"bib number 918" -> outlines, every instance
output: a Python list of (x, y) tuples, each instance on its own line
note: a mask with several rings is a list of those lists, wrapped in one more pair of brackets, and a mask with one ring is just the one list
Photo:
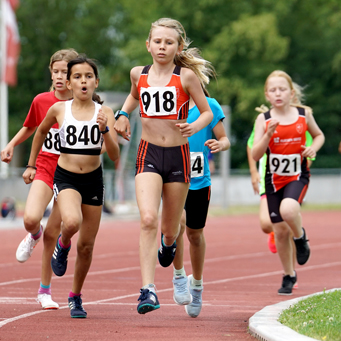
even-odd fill
[(143, 107), (143, 111), (146, 115), (151, 116), (164, 116), (171, 115), (176, 113), (176, 91), (175, 87), (151, 87), (147, 88), (141, 88), (140, 96)]

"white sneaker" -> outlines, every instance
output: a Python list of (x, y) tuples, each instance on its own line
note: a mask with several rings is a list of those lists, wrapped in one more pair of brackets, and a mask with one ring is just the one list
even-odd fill
[(22, 263), (27, 261), (31, 256), (36, 245), (37, 245), (41, 238), (43, 234), (42, 233), (41, 237), (36, 240), (32, 239), (31, 233), (28, 233), (24, 239), (22, 240), (17, 249), (16, 253), (16, 257), (17, 261)]
[(179, 305), (186, 305), (192, 302), (192, 295), (190, 294), (187, 276), (180, 276), (178, 277), (174, 277), (173, 280), (173, 290), (174, 288), (173, 297), (174, 301)]
[(203, 286), (197, 287), (195, 287), (191, 286), (192, 275), (189, 275), (188, 277), (189, 289), (191, 294), (193, 298), (193, 301), (189, 304), (185, 306), (186, 313), (191, 317), (195, 318), (200, 314), (202, 306), (202, 298)]
[(38, 294), (36, 301), (41, 304), (43, 310), (52, 309), (58, 309), (59, 307), (58, 303), (54, 302), (52, 299), (51, 295), (47, 294)]

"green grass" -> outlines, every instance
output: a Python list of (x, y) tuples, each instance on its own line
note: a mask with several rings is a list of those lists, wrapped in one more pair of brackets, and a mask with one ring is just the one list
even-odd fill
[(317, 340), (330, 341), (341, 341), (341, 290), (334, 290), (336, 291), (324, 292), (322, 294), (314, 295), (306, 299), (301, 300), (282, 312), (279, 318), (279, 322), (299, 333)]

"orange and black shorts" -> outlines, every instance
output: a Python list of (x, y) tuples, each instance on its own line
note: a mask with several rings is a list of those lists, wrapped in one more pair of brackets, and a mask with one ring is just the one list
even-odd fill
[(139, 146), (137, 155), (135, 176), (141, 173), (150, 172), (159, 174), (162, 177), (163, 183), (180, 182), (190, 183), (190, 161), (189, 144), (187, 143), (183, 145), (171, 147), (163, 147), (152, 144), (144, 140), (141, 140)]

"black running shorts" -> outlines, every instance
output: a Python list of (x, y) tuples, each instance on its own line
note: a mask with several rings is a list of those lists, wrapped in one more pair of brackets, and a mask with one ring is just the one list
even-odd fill
[(99, 206), (103, 205), (104, 197), (104, 190), (102, 170), (102, 165), (95, 170), (89, 173), (81, 174), (71, 172), (64, 169), (57, 165), (54, 177), (54, 184), (53, 186), (54, 196), (57, 201), (58, 193), (65, 189), (72, 189), (80, 193), (82, 200), (82, 204), (90, 205), (95, 206)]
[(180, 146), (168, 147), (163, 147), (155, 145), (141, 139), (138, 150), (136, 164), (136, 170), (135, 175), (146, 172), (151, 172), (159, 174), (163, 178), (163, 183), (180, 182), (190, 183), (190, 162), (189, 143)]
[(287, 198), (291, 198), (297, 201), (301, 204), (303, 201), (305, 195), (308, 188), (309, 181), (305, 178), (300, 181), (293, 181), (289, 183), (285, 186), (276, 192), (271, 194), (266, 193), (266, 197), (267, 199), (270, 218), (272, 223), (278, 223), (284, 221), (280, 214), (280, 205), (283, 199)]
[(186, 217), (186, 226), (192, 229), (200, 229), (205, 227), (209, 205), (211, 193), (211, 186), (210, 186), (197, 190), (189, 190), (187, 196), (185, 205)]

